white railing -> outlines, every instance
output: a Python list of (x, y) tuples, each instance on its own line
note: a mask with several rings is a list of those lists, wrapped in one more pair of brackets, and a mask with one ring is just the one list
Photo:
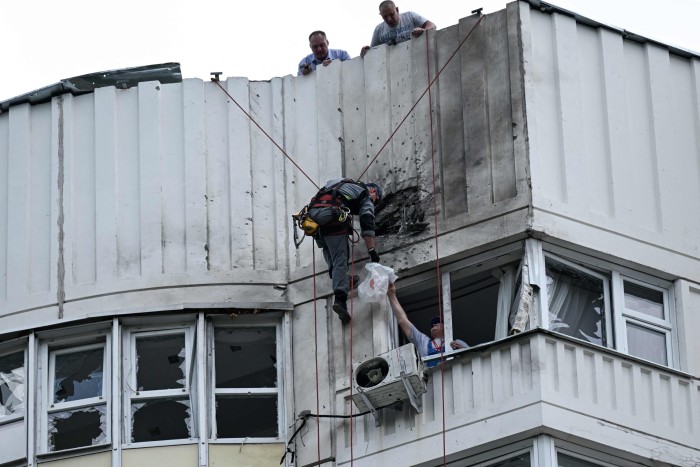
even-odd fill
[[(438, 368), (431, 372), (427, 392), (423, 397), (423, 413), (417, 414), (406, 402), (402, 410), (384, 409), (381, 413), (381, 425), (377, 428), (371, 415), (357, 418), (352, 429), (354, 442), (352, 454), (350, 448), (350, 422), (338, 424), (337, 465), (350, 463), (351, 457), (354, 465), (413, 465), (443, 457), (443, 423), (442, 408), (444, 403), (445, 452), (450, 457), (476, 447), (506, 438), (522, 437), (545, 431), (566, 433), (604, 445), (625, 449), (627, 442), (635, 454), (652, 456), (660, 444), (681, 455), (684, 450), (697, 453), (700, 448), (700, 381), (686, 374), (643, 362), (609, 350), (545, 331), (537, 330), (488, 346), (472, 349), (445, 364), (444, 373)], [(349, 411), (346, 392), (338, 396), (339, 410)], [(607, 429), (615, 429), (615, 436), (604, 436)]]

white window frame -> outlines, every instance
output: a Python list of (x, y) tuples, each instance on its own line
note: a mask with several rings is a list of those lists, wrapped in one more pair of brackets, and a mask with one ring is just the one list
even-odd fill
[[(196, 334), (195, 323), (190, 323), (183, 325), (172, 326), (162, 325), (145, 328), (125, 330), (124, 335), (125, 346), (128, 350), (124, 352), (122, 373), (124, 377), (123, 398), (123, 424), (123, 446), (145, 447), (181, 444), (190, 444), (198, 438), (198, 429), (197, 412), (198, 408), (197, 387), (197, 378), (193, 371), (197, 368), (195, 338)], [(137, 359), (136, 342), (137, 338), (184, 334), (185, 340), (185, 381), (184, 388), (180, 388), (160, 390), (138, 391), (136, 379), (137, 373)], [(191, 430), (189, 438), (153, 441), (132, 441), (132, 404), (154, 400), (177, 399), (185, 399), (189, 400), (191, 414), (190, 418)]]
[[(39, 454), (44, 454), (89, 449), (98, 446), (107, 446), (111, 444), (111, 367), (111, 336), (109, 331), (96, 333), (89, 339), (70, 339), (48, 343), (42, 342), (40, 350), (40, 360), (44, 363), (39, 369), (45, 368), (45, 371), (41, 371), (41, 390), (37, 396), (40, 407), (40, 417), (39, 438), (37, 442)], [(62, 402), (54, 402), (55, 362), (56, 355), (72, 353), (97, 348), (103, 348), (103, 371), (102, 394), (98, 396), (74, 401)], [(49, 416), (54, 413), (99, 406), (104, 406), (105, 414), (105, 441), (97, 445), (85, 446), (60, 451), (56, 450), (49, 450), (48, 430)]]
[(0, 425), (8, 424), (20, 420), (24, 418), (27, 412), (27, 394), (28, 386), (27, 382), (28, 376), (28, 352), (27, 352), (26, 343), (23, 347), (17, 346), (11, 347), (4, 349), (0, 349), (0, 358), (19, 353), (23, 353), (23, 358), (24, 378), (23, 383), (25, 391), (24, 392), (24, 406), (23, 410), (8, 415), (0, 416)]
[[(616, 332), (617, 347), (619, 351), (629, 354), (627, 338), (627, 325), (630, 323), (665, 335), (666, 345), (666, 354), (667, 366), (672, 367), (677, 360), (673, 357), (678, 347), (674, 345), (675, 340), (673, 334), (675, 313), (672, 313), (670, 304), (673, 298), (673, 289), (669, 284), (668, 288), (659, 287), (613, 271), (614, 297), (615, 318), (617, 323)], [(629, 309), (625, 306), (624, 289), (625, 281), (642, 287), (662, 293), (663, 301), (663, 313), (665, 318), (661, 319)]]
[[(613, 332), (613, 338), (608, 337), (607, 347), (635, 358), (640, 358), (628, 353), (625, 324), (628, 322), (654, 330), (667, 332), (667, 366), (652, 361), (651, 364), (677, 369), (680, 361), (679, 354), (674, 289), (673, 282), (661, 278), (585, 254), (552, 244), (545, 243), (534, 239), (529, 241), (535, 246), (532, 261), (539, 261), (535, 279), (540, 288), (540, 326), (549, 330), (549, 321), (548, 298), (546, 294), (546, 281), (545, 258), (549, 257), (589, 274), (610, 274), (610, 292), (605, 300), (607, 325), (606, 332)], [(665, 320), (659, 320), (644, 314), (625, 309), (623, 280), (663, 293)], [(612, 314), (608, 317), (608, 306)]]
[[(278, 443), (284, 439), (284, 427), (283, 423), (284, 415), (283, 367), (283, 335), (282, 324), (279, 319), (263, 319), (247, 320), (241, 323), (231, 324), (225, 324), (209, 321), (208, 326), (208, 346), (210, 358), (208, 376), (210, 391), (209, 405), (211, 412), (209, 419), (209, 441), (213, 443), (240, 443), (252, 440), (256, 443), (262, 444), (267, 443)], [(276, 367), (277, 375), (277, 388), (216, 388), (215, 341), (215, 330), (223, 328), (275, 328), (276, 358), (278, 363)], [(248, 395), (252, 396), (277, 394), (277, 429), (278, 437), (242, 438), (220, 438), (216, 436), (217, 431), (216, 420), (216, 397), (230, 395)]]
[(613, 328), (616, 327), (613, 319), (611, 286), (609, 278), (605, 275), (553, 254), (544, 251), (544, 267), (543, 269), (545, 285), (543, 291), (545, 298), (544, 302), (547, 307), (546, 313), (542, 313), (543, 327), (550, 328), (549, 318), (550, 314), (549, 306), (550, 298), (548, 295), (546, 284), (546, 270), (547, 258), (577, 270), (602, 281), (603, 285), (604, 305), (605, 335), (605, 348), (614, 348), (614, 333)]

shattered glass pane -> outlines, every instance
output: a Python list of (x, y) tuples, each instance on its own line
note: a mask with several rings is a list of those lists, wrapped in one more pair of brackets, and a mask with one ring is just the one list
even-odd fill
[(550, 329), (554, 331), (600, 345), (606, 345), (605, 338), (605, 302), (603, 280), (585, 273), (577, 269), (547, 258), (546, 265), (547, 294), (550, 314)]
[(276, 346), (276, 329), (272, 327), (262, 327), (258, 328), (220, 328), (215, 331), (215, 354), (216, 388), (277, 387)]
[(136, 342), (137, 363), (136, 382), (138, 391), (143, 391), (184, 388), (186, 383), (185, 370), (186, 361), (185, 354), (185, 333), (141, 337), (137, 337)]
[(189, 399), (158, 399), (137, 403), (133, 403), (131, 407), (132, 413), (132, 442), (141, 442), (192, 438), (192, 416)]
[(217, 396), (216, 403), (217, 438), (278, 437), (278, 411), (276, 395), (264, 396)]
[(0, 417), (10, 415), (14, 413), (22, 412), (24, 409), (25, 387), (24, 382), (24, 352), (21, 351), (0, 357)]
[(55, 451), (102, 444), (107, 441), (106, 432), (106, 407), (102, 406), (92, 407), (49, 414), (48, 423), (49, 451)]
[(103, 396), (103, 370), (104, 348), (97, 348), (68, 353), (55, 354), (54, 402), (64, 402)]

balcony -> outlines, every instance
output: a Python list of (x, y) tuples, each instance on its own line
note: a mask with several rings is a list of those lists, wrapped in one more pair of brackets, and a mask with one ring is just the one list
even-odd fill
[[(494, 343), (473, 348), (446, 362), (443, 375), (439, 368), (431, 371), (427, 392), (423, 397), (423, 413), (418, 414), (406, 403), (401, 411), (385, 408), (381, 414), (381, 426), (376, 427), (371, 415), (357, 418), (352, 429), (355, 442), (350, 452), (350, 423), (346, 421), (339, 427), (337, 465), (411, 465), (431, 465), (430, 460), (442, 464), (443, 392), (446, 455), (448, 461), (463, 458), (487, 446), (495, 447), (544, 433), (573, 442), (627, 452), (648, 459), (683, 465), (683, 460), (694, 459), (700, 446), (700, 379), (558, 334), (535, 329)], [(349, 413), (348, 391), (339, 392), (339, 413)]]

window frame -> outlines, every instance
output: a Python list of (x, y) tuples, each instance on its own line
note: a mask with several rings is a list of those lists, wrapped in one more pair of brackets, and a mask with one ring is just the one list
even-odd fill
[[(39, 420), (40, 426), (37, 431), (39, 438), (36, 442), (38, 449), (37, 454), (42, 455), (92, 449), (111, 445), (112, 441), (111, 419), (112, 401), (112, 358), (111, 327), (110, 329), (97, 331), (88, 338), (77, 338), (73, 337), (60, 340), (48, 340), (40, 342), (40, 388), (36, 395), (40, 411)], [(55, 355), (66, 354), (96, 348), (103, 348), (103, 368), (102, 395), (74, 401), (58, 402), (53, 402), (55, 377)], [(49, 418), (51, 414), (73, 410), (88, 408), (103, 406), (105, 419), (104, 442), (88, 446), (83, 446), (61, 450), (49, 450)]]
[[(554, 254), (544, 251), (544, 266), (543, 270), (545, 287), (543, 292), (545, 296), (544, 303), (547, 306), (546, 313), (541, 313), (544, 328), (551, 330), (549, 303), (550, 299), (546, 285), (547, 258), (560, 263), (566, 266), (577, 270), (585, 274), (601, 280), (603, 284), (604, 307), (605, 331), (605, 345), (602, 347), (614, 349), (614, 340), (615, 336), (614, 332), (615, 327), (612, 298), (612, 282), (610, 278), (601, 272), (586, 267)], [(584, 341), (594, 345), (599, 345), (592, 342)], [(555, 329), (551, 332), (557, 332)], [(569, 336), (575, 338), (579, 339), (574, 336)]]
[[(445, 341), (450, 343), (455, 337), (453, 333), (453, 324), (454, 318), (452, 309), (451, 274), (464, 273), (466, 277), (486, 271), (490, 271), (517, 262), (517, 266), (513, 272), (513, 277), (506, 281), (509, 288), (508, 295), (512, 297), (519, 289), (518, 277), (525, 280), (521, 274), (524, 258), (526, 254), (524, 242), (520, 241), (502, 246), (485, 252), (457, 260), (440, 268), (441, 273), (440, 282)], [(493, 341), (481, 343), (469, 348), (472, 348), (498, 341), (508, 337), (510, 306), (504, 306), (499, 299), (496, 310), (496, 327)], [(435, 271), (425, 271), (409, 277), (403, 278), (396, 283), (399, 294), (410, 288), (435, 279)], [(394, 315), (390, 313), (393, 344), (394, 348), (399, 345), (401, 332)], [(462, 349), (454, 350), (449, 346), (444, 346), (445, 350), (442, 358), (452, 358), (453, 354), (458, 354), (467, 350)], [(421, 358), (424, 363), (441, 358), (440, 354)], [(505, 325), (504, 329), (498, 328)]]
[[(606, 300), (606, 308), (610, 305), (612, 313), (607, 332), (612, 328), (613, 338), (606, 347), (633, 358), (637, 358), (646, 362), (666, 368), (679, 369), (680, 363), (676, 307), (673, 281), (586, 254), (556, 245), (532, 239), (528, 240), (536, 246), (533, 261), (539, 261), (538, 268), (540, 277), (536, 279), (543, 300), (540, 300), (540, 326), (551, 331), (548, 321), (549, 310), (546, 292), (546, 279), (545, 258), (549, 256), (587, 273), (609, 274), (610, 298)], [(665, 365), (632, 355), (628, 352), (625, 325), (627, 321), (657, 331), (661, 328), (652, 326), (668, 326), (667, 364)], [(624, 281), (662, 292), (664, 299), (664, 313), (668, 320), (659, 320), (647, 315), (632, 311), (624, 311)], [(541, 293), (544, 288), (545, 294)], [(625, 335), (621, 336), (622, 331)]]
[[(629, 323), (664, 334), (666, 341), (666, 366), (673, 368), (677, 358), (677, 343), (674, 337), (675, 317), (671, 304), (673, 300), (673, 289), (672, 284), (665, 288), (613, 271), (612, 274), (613, 282), (616, 286), (613, 296), (616, 323), (620, 323), (616, 327), (616, 339), (618, 346), (617, 350), (637, 358), (642, 358), (629, 353), (627, 338), (627, 328)], [(665, 319), (661, 319), (626, 308), (624, 286), (625, 282), (662, 293), (663, 302), (662, 306)], [(661, 365), (663, 363), (652, 362)]]
[[(277, 377), (277, 383), (275, 388), (226, 388), (216, 389), (216, 362), (215, 333), (217, 329), (234, 328), (275, 328), (276, 356), (277, 362), (283, 362), (284, 355), (283, 350), (283, 335), (282, 320), (273, 318), (258, 318), (254, 320), (243, 319), (242, 322), (232, 324), (212, 321), (208, 321), (207, 334), (207, 345), (209, 357), (208, 362), (208, 405), (210, 409), (208, 428), (208, 442), (213, 443), (240, 443), (252, 440), (258, 444), (277, 443), (284, 440), (285, 427), (283, 423), (284, 415), (284, 365), (276, 365)], [(246, 395), (255, 396), (277, 394), (277, 437), (265, 437), (225, 438), (217, 436), (216, 405), (216, 398), (220, 395)]]
[[(134, 447), (147, 447), (180, 444), (191, 444), (198, 439), (198, 404), (196, 371), (198, 371), (196, 336), (196, 321), (172, 325), (155, 323), (151, 325), (123, 329), (123, 338), (125, 349), (123, 356), (123, 366), (122, 370), (123, 380), (122, 396), (123, 400), (122, 411), (123, 427), (122, 432), (123, 440), (122, 444), (123, 448)], [(137, 374), (136, 363), (138, 359), (136, 344), (137, 338), (184, 334), (185, 340), (185, 384), (183, 388), (138, 391), (136, 378)], [(179, 399), (188, 398), (191, 413), (190, 420), (191, 429), (189, 438), (150, 441), (132, 441), (132, 404), (145, 401)]]

